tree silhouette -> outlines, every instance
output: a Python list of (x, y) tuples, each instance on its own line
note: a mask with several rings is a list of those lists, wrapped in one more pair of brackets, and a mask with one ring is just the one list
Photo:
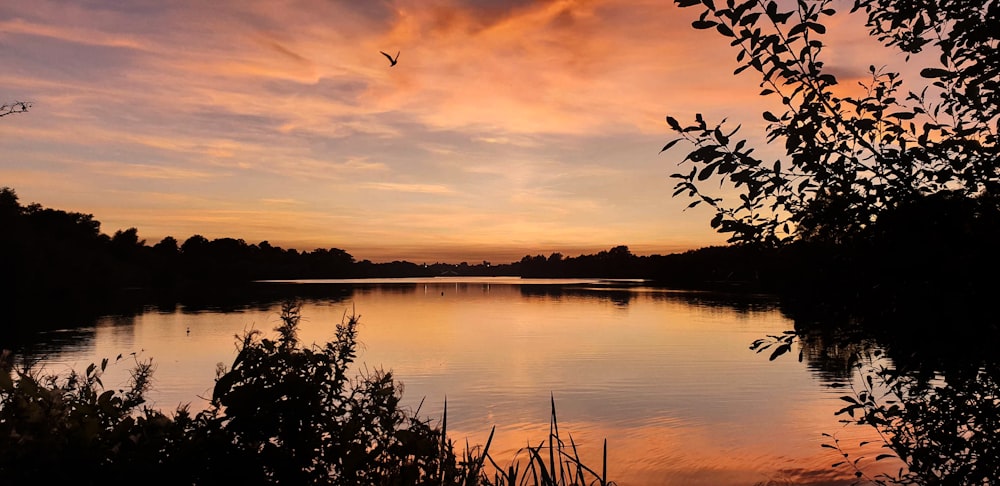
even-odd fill
[[(872, 66), (860, 96), (845, 96), (822, 59), (826, 29), (822, 21), (836, 14), (831, 0), (801, 0), (789, 11), (774, 1), (752, 0), (716, 5), (713, 0), (675, 0), (680, 7), (700, 6), (702, 11), (693, 28), (714, 30), (731, 41), (740, 65), (735, 72), (756, 71), (760, 77), (761, 94), (781, 101), (783, 113), (764, 112), (768, 143), (782, 143), (786, 157), (769, 163), (754, 156), (747, 140), (735, 138), (741, 127), (731, 128), (724, 121), (712, 125), (699, 114), (686, 127), (669, 115), (668, 126), (681, 136), (665, 144), (664, 152), (684, 140), (694, 146), (680, 163), (691, 166), (689, 171), (676, 173), (675, 196), (685, 194), (692, 199), (690, 208), (704, 203), (716, 210), (710, 224), (733, 242), (775, 245), (802, 238), (834, 239), (863, 234), (883, 215), (930, 194), (948, 190), (969, 198), (997, 193), (1000, 188), (1000, 165), (996, 164), (998, 128), (997, 93), (1000, 58), (997, 48), (998, 5), (971, 1), (939, 3), (921, 0), (903, 3), (886, 0), (856, 0), (852, 11), (865, 11), (870, 32), (886, 46), (907, 52), (907, 60), (927, 62), (920, 74), (930, 84), (903, 94), (900, 74)], [(738, 201), (728, 201), (702, 190), (706, 181), (717, 181), (740, 192)], [(909, 56), (931, 48), (937, 56)]]

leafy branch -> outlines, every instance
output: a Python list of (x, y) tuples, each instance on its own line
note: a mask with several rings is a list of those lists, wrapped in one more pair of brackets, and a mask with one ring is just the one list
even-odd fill
[[(931, 81), (938, 101), (929, 101), (927, 90), (896, 97), (903, 84), (899, 74), (870, 66), (871, 81), (861, 83), (861, 97), (840, 96), (832, 88), (839, 83), (822, 62), (824, 19), (836, 14), (829, 0), (798, 0), (793, 10), (782, 10), (774, 0), (727, 0), (724, 6), (717, 6), (714, 0), (675, 0), (680, 7), (702, 7), (702, 12), (692, 25), (695, 29), (713, 29), (736, 47), (737, 74), (752, 68), (761, 78), (761, 96), (776, 96), (785, 108), (784, 114), (765, 113), (767, 143), (782, 142), (788, 160), (765, 163), (752, 155), (746, 140), (731, 141), (741, 127), (729, 130), (723, 122), (711, 127), (699, 113), (688, 127), (668, 115), (668, 127), (681, 136), (667, 143), (661, 153), (684, 141), (694, 147), (678, 164), (691, 164), (691, 171), (674, 173), (676, 196), (684, 194), (691, 199), (690, 208), (705, 202), (715, 210), (711, 227), (730, 235), (729, 242), (773, 246), (797, 239), (821, 239), (840, 240), (862, 234), (883, 214), (924, 195), (942, 191), (960, 191), (967, 196), (976, 196), (1000, 186), (1000, 171), (996, 166), (996, 107), (988, 103), (996, 94), (997, 72), (988, 61), (997, 59), (996, 49), (983, 49), (974, 42), (996, 46), (995, 37), (961, 38), (965, 44), (950, 40), (941, 28), (936, 28), (944, 66), (972, 66), (969, 70), (927, 67), (920, 74)], [(857, 0), (853, 11), (867, 9), (870, 27), (884, 33), (880, 38), (889, 47), (897, 47), (898, 23), (918, 14), (911, 10), (895, 11), (896, 2)], [(710, 179), (718, 179), (720, 188), (728, 186), (739, 191), (738, 201), (727, 201), (704, 190), (701, 185)], [(971, 15), (966, 9), (934, 14), (939, 17)], [(892, 15), (899, 16), (894, 24), (883, 25)], [(941, 122), (940, 114), (950, 115), (951, 121)], [(993, 73), (987, 80), (977, 70)], [(913, 40), (905, 46), (914, 50)]]

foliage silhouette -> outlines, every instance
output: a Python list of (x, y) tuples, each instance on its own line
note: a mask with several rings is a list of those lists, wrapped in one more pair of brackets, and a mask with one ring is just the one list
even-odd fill
[(277, 340), (262, 338), (253, 330), (242, 337), (240, 350), (230, 370), (219, 372), (210, 408), (193, 416), (182, 406), (172, 418), (142, 406), (152, 371), (151, 361), (137, 362), (128, 388), (119, 391), (105, 390), (101, 377), (109, 362), (90, 366), (83, 376), (72, 372), (67, 378), (41, 377), (29, 367), (15, 368), (6, 355), (0, 378), (0, 472), (12, 482), (29, 482), (41, 475), (54, 482), (114, 483), (142, 476), (166, 484), (458, 484), (464, 466), (459, 465), (441, 431), (399, 407), (401, 389), (388, 371), (372, 370), (352, 380), (346, 373), (355, 356), (357, 317), (353, 315), (337, 326), (336, 339), (324, 346), (301, 347), (297, 339), (298, 307), (291, 304), (284, 306)]
[[(729, 1), (717, 6), (713, 0), (675, 0), (680, 7), (699, 6), (702, 10), (693, 28), (714, 30), (729, 40), (737, 52), (738, 73), (749, 70), (759, 72), (763, 96), (773, 96), (783, 104), (784, 113), (764, 112), (768, 142), (781, 142), (788, 159), (768, 163), (754, 156), (746, 140), (736, 138), (740, 127), (730, 128), (724, 123), (710, 124), (700, 114), (687, 126), (668, 116), (668, 126), (681, 136), (662, 148), (667, 151), (683, 139), (695, 146), (683, 160), (692, 170), (672, 175), (677, 179), (674, 196), (684, 194), (692, 199), (691, 207), (706, 203), (716, 211), (710, 225), (729, 235), (729, 242), (776, 245), (796, 239), (836, 241), (859, 236), (885, 214), (928, 195), (948, 190), (963, 197), (993, 197), (1000, 183), (1000, 166), (996, 165), (997, 145), (997, 51), (997, 6), (974, 2), (950, 2), (946, 7), (932, 1), (901, 4), (887, 0), (856, 0), (853, 9), (866, 11), (870, 32), (886, 45), (911, 53), (934, 46), (939, 64), (928, 64), (920, 73), (931, 85), (902, 95), (900, 74), (871, 66), (860, 96), (843, 96), (837, 89), (838, 79), (823, 67), (823, 20), (835, 14), (831, 0), (799, 0), (791, 11), (772, 0)], [(702, 191), (703, 182), (717, 179), (740, 192), (738, 201), (730, 202)], [(930, 62), (931, 55), (913, 59)]]
[(212, 424), (237, 448), (237, 455), (259, 461), (259, 479), (278, 484), (451, 484), (458, 479), (455, 457), (446, 446), (442, 433), (415, 417), (406, 415), (400, 408), (401, 389), (389, 372), (374, 369), (353, 381), (346, 375), (348, 366), (354, 361), (358, 318), (352, 315), (337, 327), (335, 340), (322, 347), (301, 347), (295, 334), (300, 312), (295, 305), (285, 304), (276, 340), (258, 338), (259, 333), (251, 331), (245, 335), (231, 369), (219, 376), (213, 394)]
[[(122, 390), (106, 390), (100, 378), (109, 364), (106, 358), (99, 366), (91, 364), (83, 374), (72, 372), (64, 379), (52, 376), (41, 376), (28, 365), (15, 369), (9, 353), (5, 352), (0, 363), (0, 447), (0, 472), (7, 481), (23, 484), (37, 482), (41, 476), (54, 482), (71, 482), (79, 484), (94, 484), (124, 481), (146, 472), (147, 466), (157, 466), (156, 453), (167, 443), (171, 442), (181, 418), (172, 420), (158, 413), (141, 407), (144, 394), (149, 385), (152, 369), (151, 361), (136, 362), (130, 383)], [(154, 467), (148, 471), (155, 474), (159, 469)]]
[[(675, 173), (675, 196), (687, 195), (691, 207), (707, 204), (714, 212), (710, 225), (729, 236), (729, 242), (772, 256), (761, 260), (761, 272), (799, 320), (856, 319), (906, 332), (917, 324), (932, 331), (945, 322), (973, 328), (988, 325), (989, 300), (999, 287), (1000, 255), (989, 246), (1000, 234), (1000, 166), (997, 162), (997, 88), (1000, 83), (996, 27), (998, 7), (980, 2), (894, 2), (887, 0), (855, 0), (852, 11), (864, 12), (869, 32), (890, 49), (902, 49), (908, 62), (919, 62), (926, 85), (906, 92), (900, 74), (870, 65), (859, 95), (842, 86), (823, 61), (825, 22), (836, 13), (831, 0), (802, 0), (787, 5), (771, 0), (715, 1), (675, 0), (676, 5), (701, 9), (693, 28), (713, 30), (730, 41), (739, 64), (736, 73), (755, 72), (760, 76), (761, 95), (780, 101), (783, 112), (765, 112), (766, 143), (779, 145), (786, 157), (768, 163), (752, 154), (755, 149), (728, 122), (710, 123), (699, 113), (690, 125), (668, 115), (666, 124), (680, 136), (665, 144), (665, 152), (684, 142), (692, 147), (679, 164), (691, 170)], [(729, 200), (709, 191), (716, 183), (739, 198)], [(941, 319), (921, 319), (931, 313)]]
[[(453, 442), (446, 437), (447, 408), (440, 428), (400, 406), (402, 388), (388, 371), (366, 369), (354, 378), (347, 375), (356, 355), (358, 315), (347, 316), (337, 325), (335, 339), (323, 345), (303, 346), (298, 339), (299, 305), (285, 303), (275, 339), (267, 338), (255, 330), (240, 336), (238, 353), (228, 370), (220, 364), (209, 408), (193, 415), (184, 405), (169, 416), (144, 406), (153, 371), (152, 361), (136, 361), (126, 388), (117, 391), (106, 389), (101, 379), (109, 364), (107, 359), (79, 374), (73, 371), (65, 378), (41, 375), (29, 362), (16, 367), (7, 351), (0, 358), (0, 475), (13, 483), (37, 482), (43, 476), (47, 482), (82, 484), (122, 484), (140, 477), (149, 484), (340, 485), (498, 485), (515, 484), (568, 485), (592, 476), (591, 484), (607, 485), (605, 465), (600, 475), (580, 462), (571, 436), (572, 454), (558, 434), (553, 398), (548, 467), (541, 460), (542, 445), (531, 449), (530, 467), (519, 473), (516, 463), (502, 473), (488, 454), (492, 433), (483, 448), (467, 446), (461, 457), (455, 455)], [(496, 470), (491, 474), (484, 468), (487, 459)]]

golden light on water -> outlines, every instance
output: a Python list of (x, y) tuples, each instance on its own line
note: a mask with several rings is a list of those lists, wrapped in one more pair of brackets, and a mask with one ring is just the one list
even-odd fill
[[(430, 280), (426, 282), (390, 285), (365, 284), (345, 293), (332, 286), (328, 298), (305, 300), (299, 334), (303, 344), (332, 340), (337, 322), (354, 311), (361, 315), (356, 372), (389, 369), (404, 386), (404, 405), (439, 424), (447, 399), (448, 433), (460, 448), (484, 444), (491, 428), (497, 427), (491, 454), (501, 466), (515, 460), (518, 449), (546, 441), (553, 398), (563, 441), (572, 437), (588, 467), (600, 463), (603, 440), (608, 439), (608, 474), (620, 484), (751, 484), (758, 481), (784, 481), (791, 484), (837, 484), (851, 472), (829, 468), (840, 456), (823, 446), (823, 433), (837, 433), (847, 451), (855, 452), (858, 442), (873, 439), (865, 429), (843, 427), (834, 415), (844, 390), (827, 388), (827, 382), (791, 356), (772, 362), (748, 349), (752, 340), (788, 329), (792, 324), (768, 300), (737, 304), (705, 294), (640, 288), (630, 290), (538, 285)], [(93, 329), (94, 336), (49, 358), (50, 369), (59, 371), (123, 353), (126, 361), (111, 368), (105, 382), (111, 384), (125, 380), (131, 351), (157, 365), (151, 405), (168, 410), (187, 402), (196, 410), (208, 405), (217, 363), (230, 364), (236, 352), (236, 336), (252, 328), (270, 334), (279, 321), (277, 303), (199, 309), (187, 307), (152, 309), (133, 318), (106, 318)], [(879, 463), (868, 469), (897, 466)]]

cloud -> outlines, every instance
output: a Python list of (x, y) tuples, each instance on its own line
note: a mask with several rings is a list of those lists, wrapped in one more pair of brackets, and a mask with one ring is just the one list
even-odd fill
[(296, 206), (304, 204), (304, 202), (295, 199), (287, 198), (280, 199), (276, 198), (264, 198), (259, 201), (265, 205), (286, 206)]
[[(436, 109), (417, 113), (418, 119), (431, 126), (446, 129), (480, 127), (495, 131), (496, 136), (531, 133), (603, 133), (641, 129), (662, 119), (661, 109), (649, 97), (651, 88), (686, 78), (697, 79), (706, 56), (691, 55), (686, 39), (691, 30), (683, 16), (667, 7), (646, 2), (539, 2), (513, 9), (487, 23), (475, 15), (477, 11), (457, 5), (433, 9), (403, 6), (399, 22), (387, 37), (402, 48), (408, 61), (401, 60), (389, 86), (373, 84), (368, 99), (382, 107), (415, 112), (425, 105)], [(677, 95), (663, 88), (657, 94), (665, 100)], [(650, 15), (650, 11), (661, 11), (663, 15)]]
[(103, 162), (89, 164), (93, 172), (117, 177), (133, 179), (175, 179), (179, 180), (206, 179), (220, 176), (220, 174), (211, 172), (178, 167), (158, 166), (147, 164), (126, 164)]
[(402, 192), (443, 195), (441, 194), (451, 194), (455, 191), (445, 186), (429, 184), (397, 183), (385, 182), (369, 182), (361, 184), (361, 188), (382, 191)]
[(83, 27), (46, 24), (31, 22), (21, 18), (0, 21), (0, 33), (7, 36), (12, 35), (22, 35), (38, 37), (45, 37), (71, 43), (95, 46), (112, 47), (134, 49), (141, 49), (143, 44), (134, 37), (129, 35), (118, 35), (94, 29), (90, 29)]

